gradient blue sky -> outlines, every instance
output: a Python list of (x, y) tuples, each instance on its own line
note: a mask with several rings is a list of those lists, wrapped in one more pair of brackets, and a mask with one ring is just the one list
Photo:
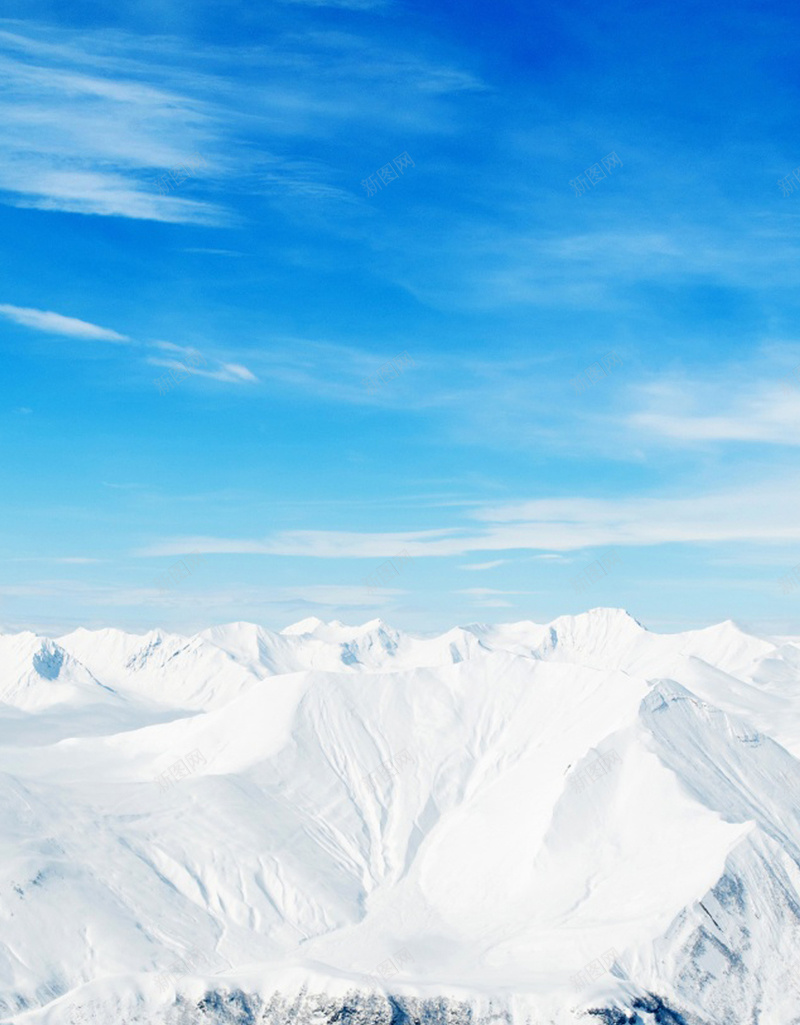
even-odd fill
[[(79, 625), (188, 630), (243, 618), (278, 627), (309, 615), (357, 623), (377, 616), (406, 629), (439, 629), (461, 622), (551, 618), (597, 605), (622, 606), (655, 629), (678, 629), (732, 618), (756, 630), (800, 633), (800, 588), (784, 595), (777, 580), (800, 561), (800, 385), (785, 382), (800, 360), (798, 271), (800, 192), (784, 197), (776, 182), (800, 164), (800, 13), (790, 4), (543, 4), (358, 0), (58, 2), (7, 0), (0, 26), (0, 209), (3, 268), (0, 302), (2, 470), (0, 627), (55, 633)], [(613, 150), (624, 164), (578, 197), (569, 182)], [(371, 197), (360, 182), (404, 151), (415, 164)], [(208, 554), (190, 575), (162, 594), (154, 581), (184, 553)], [(391, 583), (369, 592), (363, 581), (401, 548), (414, 557)], [(611, 545), (620, 564), (580, 594), (572, 582)], [(611, 350), (622, 360), (606, 377), (577, 394), (572, 379)], [(372, 393), (363, 382), (401, 351), (416, 364)], [(163, 195), (155, 179), (199, 154), (206, 164)], [(164, 395), (155, 385), (170, 363), (204, 360)]]

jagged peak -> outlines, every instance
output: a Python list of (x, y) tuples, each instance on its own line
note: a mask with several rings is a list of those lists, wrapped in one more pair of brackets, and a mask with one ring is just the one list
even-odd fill
[(285, 627), (278, 632), (285, 636), (299, 636), (313, 633), (318, 629), (327, 625), (324, 621), (315, 616), (311, 616)]
[(565, 615), (558, 617), (547, 624), (551, 631), (556, 633), (571, 630), (588, 628), (593, 631), (602, 629), (608, 632), (628, 633), (632, 631), (639, 632), (647, 632), (646, 628), (633, 616), (626, 609), (615, 607), (596, 607), (574, 615)]
[(359, 632), (364, 633), (382, 631), (389, 633), (397, 633), (397, 631), (383, 620), (380, 618), (375, 618), (375, 619), (368, 621), (357, 628)]

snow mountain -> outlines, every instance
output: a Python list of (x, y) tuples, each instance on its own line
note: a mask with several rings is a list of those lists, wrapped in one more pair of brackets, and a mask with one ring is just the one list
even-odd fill
[(3, 1025), (256, 1023), (453, 1023), (703, 1025), (800, 1023), (800, 640), (751, 636), (732, 623), (676, 634), (652, 633), (621, 609), (595, 609), (548, 623), (473, 624), (436, 636), (412, 635), (375, 620), (357, 628), (310, 618), (276, 633), (248, 622), (214, 626), (193, 636), (82, 629), (53, 640), (26, 634), (0, 636), (0, 1021)]

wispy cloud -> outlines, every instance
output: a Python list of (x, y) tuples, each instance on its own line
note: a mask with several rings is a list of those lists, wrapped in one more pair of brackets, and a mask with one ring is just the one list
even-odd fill
[(413, 557), (445, 557), (483, 551), (539, 551), (551, 557), (554, 551), (571, 551), (600, 546), (650, 546), (674, 543), (710, 543), (744, 541), (770, 544), (800, 541), (800, 527), (793, 509), (800, 496), (800, 480), (782, 481), (761, 481), (755, 489), (750, 481), (745, 487), (689, 498), (661, 496), (614, 499), (556, 498), (486, 507), (472, 516), (486, 525), (479, 529), (445, 528), (420, 532), (367, 533), (331, 531), (283, 531), (263, 539), (195, 537), (161, 541), (135, 553), (140, 556), (178, 555), (196, 551), (203, 553), (308, 556), (323, 558), (389, 558), (401, 547)]
[[(276, 606), (288, 609), (303, 607), (330, 610), (346, 608), (369, 608), (375, 601), (365, 601), (364, 586), (353, 585), (315, 584), (273, 587), (243, 584), (229, 587), (203, 586), (203, 582), (194, 579), (191, 588), (175, 588), (165, 592), (150, 583), (137, 587), (92, 583), (77, 579), (45, 579), (4, 586), (4, 594), (14, 597), (70, 597), (85, 607), (167, 606), (201, 610), (204, 615), (213, 612), (223, 621), (231, 609), (247, 609), (258, 619), (258, 606)], [(398, 593), (386, 590), (388, 595)]]
[[(16, 323), (40, 332), (87, 340), (98, 340), (134, 344), (131, 338), (114, 330), (54, 312), (16, 306), (8, 304), (0, 304), (0, 315)], [(175, 369), (188, 374), (229, 383), (253, 383), (259, 380), (249, 368), (239, 363), (216, 360), (217, 366), (213, 369), (204, 369), (191, 365), (186, 365), (177, 358), (173, 359), (148, 356), (146, 362), (153, 365)], [(141, 349), (153, 348), (187, 357), (196, 357), (201, 355), (196, 348), (163, 341), (157, 341), (152, 343), (137, 343)]]
[(219, 368), (214, 370), (208, 370), (192, 366), (188, 366), (177, 360), (167, 359), (156, 357), (148, 357), (146, 362), (150, 364), (180, 371), (189, 375), (231, 383), (248, 383), (257, 382), (258, 378), (247, 368), (239, 364), (227, 363), (220, 363)]
[(0, 100), (0, 116), (5, 127), (0, 145), (0, 201), (19, 207), (179, 223), (214, 225), (229, 222), (230, 216), (217, 205), (195, 197), (159, 194), (154, 181), (158, 175), (183, 163), (206, 144), (212, 120), (207, 103), (173, 83), (178, 76), (166, 59), (159, 65), (158, 47), (148, 57), (136, 56), (139, 44), (131, 37), (127, 55), (120, 52), (123, 36), (85, 35), (78, 41), (55, 31), (47, 41), (0, 30), (0, 69), (8, 89)]
[(391, 381), (392, 386), (370, 391), (364, 381), (377, 373), (378, 368), (397, 353), (388, 347), (378, 354), (353, 345), (281, 335), (269, 338), (269, 345), (252, 351), (248, 359), (259, 376), (283, 392), (288, 389), (334, 402), (366, 406), (423, 405), (430, 401), (430, 390), (420, 387), (419, 374), (416, 379), (417, 393), (408, 373)]
[(211, 248), (199, 247), (185, 247), (180, 251), (187, 253), (195, 254), (216, 255), (234, 257), (239, 257), (244, 255), (243, 253), (233, 250)]
[(789, 387), (767, 374), (772, 367), (742, 367), (735, 373), (716, 372), (713, 379), (690, 378), (686, 375), (663, 378), (638, 390), (639, 409), (627, 418), (628, 425), (638, 432), (646, 432), (674, 442), (701, 443), (729, 441), (769, 443), (775, 445), (800, 446), (800, 386)]
[(256, 382), (258, 379), (249, 369), (240, 364), (224, 363), (220, 372), (230, 376), (223, 379), (237, 379), (243, 381)]
[(205, 203), (149, 193), (145, 186), (132, 183), (121, 174), (109, 172), (102, 175), (93, 171), (55, 171), (30, 168), (23, 178), (13, 183), (0, 171), (0, 188), (18, 194), (8, 201), (14, 206), (49, 211), (59, 210), (72, 213), (109, 216), (122, 216), (134, 219), (153, 220), (168, 223), (193, 223), (209, 226), (218, 226), (229, 220), (219, 210)]
[(128, 337), (108, 328), (101, 327), (85, 321), (53, 312), (4, 304), (0, 304), (0, 315), (21, 325), (43, 332), (77, 338), (117, 342), (130, 342)]
[[(190, 69), (197, 56), (175, 36), (143, 37), (118, 31), (75, 34), (38, 27), (0, 33), (0, 72), (9, 86), (0, 103), (4, 132), (0, 144), (0, 201), (19, 207), (218, 227), (241, 222), (233, 207), (242, 195), (274, 190), (282, 198), (297, 196), (300, 217), (308, 200), (338, 200), (358, 208), (356, 179), (307, 156), (319, 138), (354, 125), (361, 132), (366, 124), (439, 131), (444, 99), (456, 93), (483, 88), (471, 72), (423, 57), (414, 49), (345, 31), (281, 30), (276, 16), (271, 44), (205, 47), (203, 71)], [(384, 0), (288, 0), (311, 21), (320, 6), (374, 12), (389, 6)], [(207, 164), (202, 174), (161, 195), (157, 182), (165, 173), (191, 162), (198, 153)], [(227, 184), (225, 206), (216, 201), (221, 180)], [(296, 154), (292, 152), (295, 139), (308, 140)], [(398, 104), (398, 96), (414, 96), (414, 103)], [(238, 144), (245, 133), (252, 145)]]
[(384, 9), (390, 6), (391, 0), (281, 0), (281, 3), (303, 5), (311, 7), (329, 7), (359, 11), (369, 11), (379, 9)]
[(56, 564), (76, 565), (95, 564), (104, 561), (98, 558), (90, 557), (71, 556), (59, 557), (35, 556), (19, 556), (8, 560), (14, 562), (42, 562)]
[(506, 590), (477, 587), (457, 590), (453, 593), (461, 594), (477, 598), (485, 598), (495, 596), (501, 596), (525, 594), (536, 593), (530, 591)]
[[(492, 569), (507, 564), (512, 560), (506, 559), (499, 559), (481, 563), (463, 565), (457, 568), (464, 570), (474, 570), (479, 571)], [(537, 554), (526, 556), (524, 561), (547, 560), (563, 560), (564, 556), (559, 553), (537, 553)]]
[(480, 571), (492, 569), (505, 564), (509, 561), (505, 559), (500, 559), (481, 563), (469, 564), (458, 567), (463, 570), (476, 571)]
[[(274, 193), (283, 203), (287, 195), (307, 199), (337, 200), (356, 205), (359, 200), (352, 190), (332, 184), (332, 180), (336, 175), (335, 169), (322, 163), (305, 160), (293, 160), (268, 154), (265, 158), (265, 169), (257, 173), (256, 180), (269, 196)], [(299, 2), (299, 0), (285, 0), (285, 2)]]

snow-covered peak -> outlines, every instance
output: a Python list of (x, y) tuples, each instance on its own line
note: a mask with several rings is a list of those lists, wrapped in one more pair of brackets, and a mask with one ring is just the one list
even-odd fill
[(745, 670), (757, 659), (764, 657), (774, 649), (774, 643), (747, 633), (731, 620), (727, 620), (700, 630), (686, 632), (682, 635), (684, 651), (724, 670), (729, 671)]
[(89, 670), (54, 641), (27, 633), (0, 636), (0, 702), (24, 711), (35, 711), (61, 704), (83, 704), (103, 701), (113, 696), (110, 691), (102, 687)]
[(311, 616), (284, 628), (279, 633), (288, 636), (301, 636), (315, 633), (318, 629), (327, 626), (321, 619)]
[(536, 655), (544, 659), (573, 660), (588, 660), (593, 664), (599, 664), (615, 667), (621, 667), (629, 656), (632, 646), (641, 641), (646, 632), (640, 623), (625, 610), (616, 608), (594, 608), (584, 613), (559, 617), (549, 624)]

